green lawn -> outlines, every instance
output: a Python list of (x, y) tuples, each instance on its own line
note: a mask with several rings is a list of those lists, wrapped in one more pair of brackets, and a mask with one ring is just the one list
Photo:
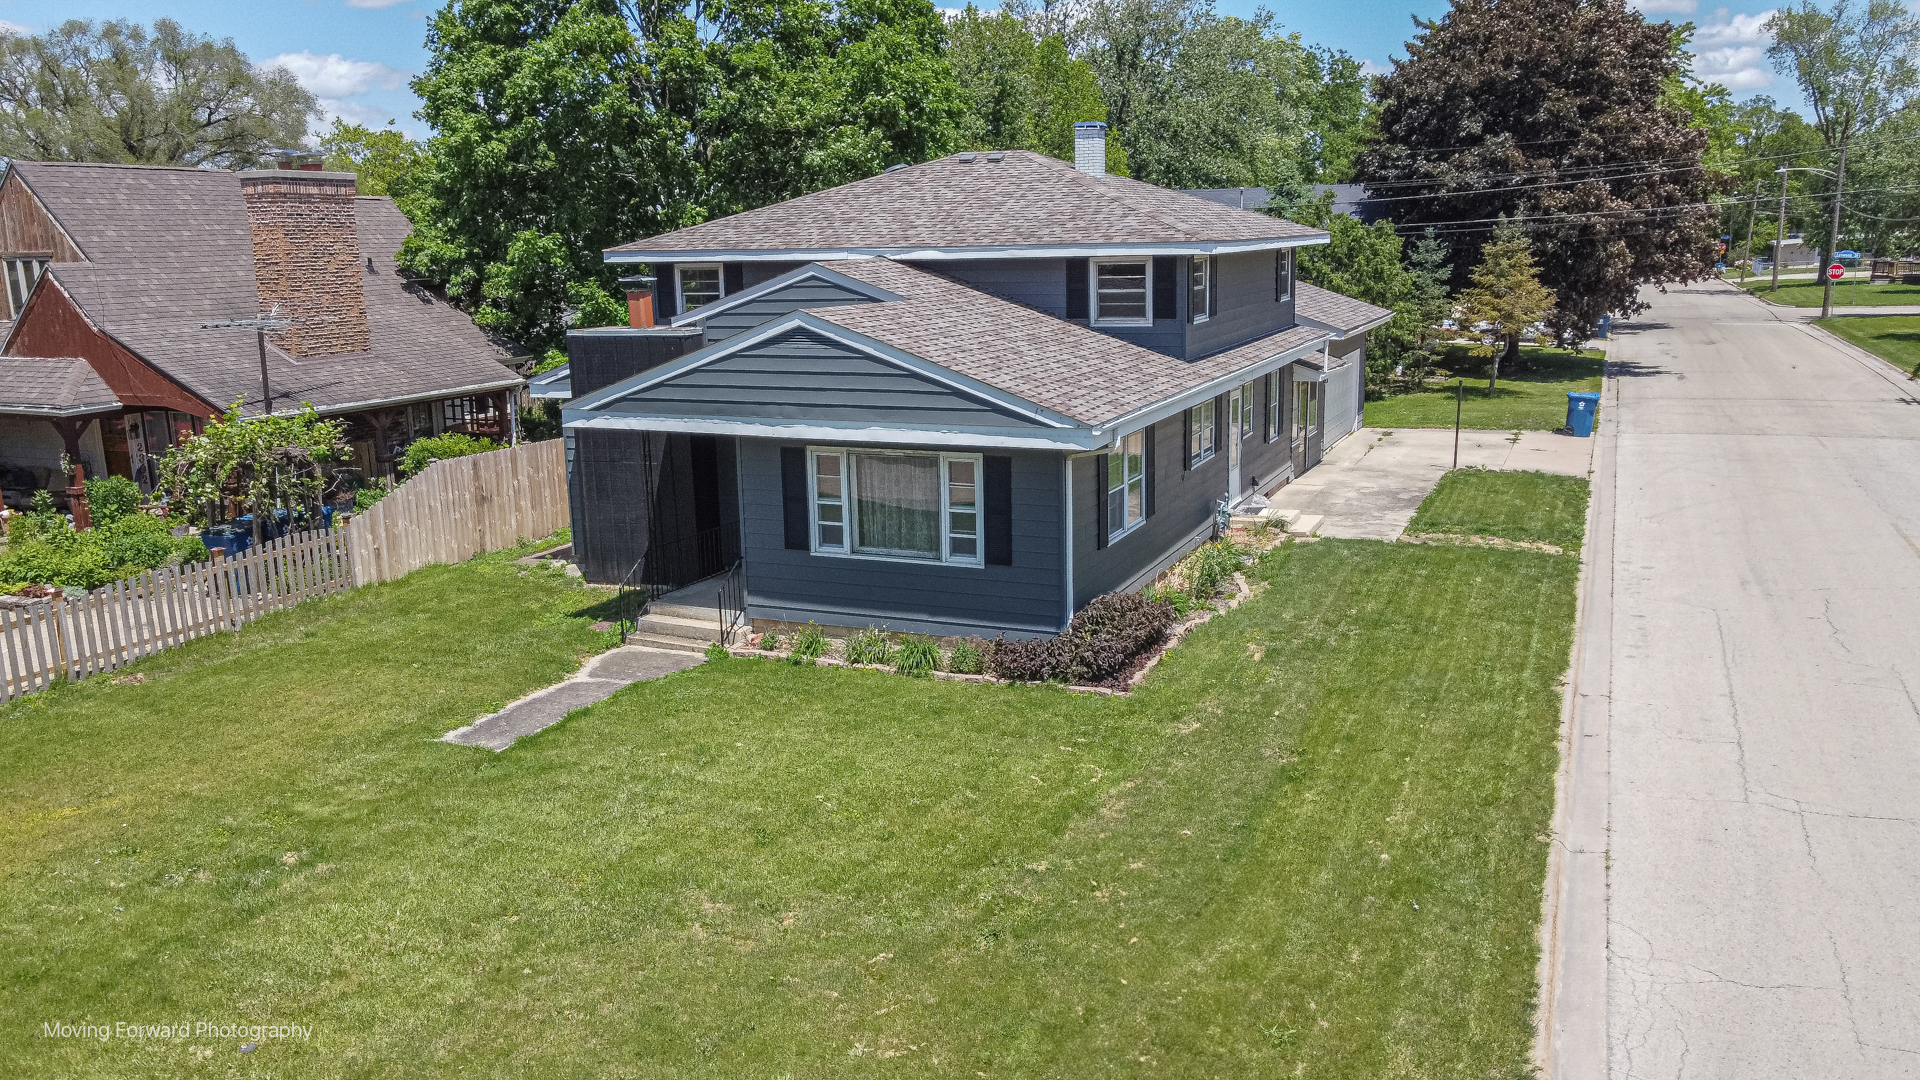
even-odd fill
[[(1460, 422), (1464, 428), (1484, 430), (1553, 430), (1566, 426), (1567, 392), (1599, 391), (1605, 358), (1602, 353), (1528, 347), (1521, 350), (1533, 370), (1511, 375), (1503, 371), (1492, 393), (1487, 388), (1487, 359), (1457, 349), (1441, 364), (1465, 382)], [(1413, 393), (1392, 395), (1365, 403), (1365, 425), (1386, 428), (1451, 427), (1455, 424), (1455, 391), (1451, 379), (1444, 387)]]
[(1840, 317), (1816, 320), (1815, 324), (1880, 357), (1911, 374), (1920, 371), (1920, 316), (1876, 316), (1872, 317)]
[(1417, 511), (1406, 531), (1410, 534), (1433, 533), (1492, 537), (1549, 544), (1576, 550), (1583, 536), (1590, 484), (1584, 478), (1538, 472), (1495, 472), (1477, 469), (1460, 469), (1447, 473)]
[[(1467, 547), (1324, 541), (1283, 546), (1254, 572), (1260, 595), (1196, 631), (1127, 699), (731, 659), (630, 688), (502, 754), (438, 743), (439, 734), (570, 669), (606, 639), (589, 629), (591, 594), (558, 574), (487, 563), (433, 569), (274, 616), (140, 664), (144, 686), (89, 680), (0, 709), (1, 1056), (19, 1076), (1024, 1077), (1101, 1075), (1517, 1078), (1529, 1076), (1537, 930), (1577, 561), (1573, 557)], [(242, 1058), (233, 1037), (160, 1042), (43, 1039), (40, 1023), (201, 1020), (310, 1025), (311, 1042), (268, 1042)]]
[[(1844, 280), (1835, 284), (1833, 304), (1841, 306), (1920, 305), (1920, 286), (1895, 283), (1869, 284), (1865, 278)], [(1823, 280), (1782, 282), (1776, 291), (1771, 290), (1765, 278), (1751, 280), (1742, 287), (1771, 302), (1794, 307), (1822, 307), (1825, 285)]]

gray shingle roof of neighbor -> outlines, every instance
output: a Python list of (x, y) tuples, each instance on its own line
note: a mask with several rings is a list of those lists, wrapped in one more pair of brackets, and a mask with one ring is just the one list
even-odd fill
[[(249, 227), (236, 173), (208, 170), (15, 162), (15, 166), (90, 261), (51, 264), (47, 272), (97, 327), (218, 409), (242, 399), (245, 416), (259, 413), (259, 363), (255, 334), (245, 329), (202, 329), (202, 323), (254, 317), (260, 310)], [(367, 351), (295, 359), (268, 343), (268, 372), (278, 412), (309, 402), (322, 412), (509, 388), (523, 380), (505, 364), (517, 354), (490, 337), (459, 310), (398, 276), (394, 259), (411, 226), (390, 199), (360, 195), (354, 204), (361, 262), (374, 264), (361, 277), (373, 345)]]
[(1326, 338), (1325, 330), (1300, 325), (1197, 360), (1178, 359), (979, 291), (932, 273), (886, 259), (853, 259), (821, 264), (899, 295), (901, 300), (815, 309), (810, 314), (1096, 428), (1275, 356), (1310, 348)]
[(40, 416), (75, 416), (118, 409), (121, 403), (85, 359), (0, 356), (0, 414)]
[(1364, 328), (1368, 328), (1392, 317), (1393, 311), (1303, 282), (1296, 282), (1296, 314), (1298, 318), (1323, 326), (1335, 332), (1336, 336), (1344, 337)]
[(697, 253), (821, 253), (900, 254), (928, 250), (1064, 247), (1147, 247), (1191, 248), (1283, 246), (1326, 241), (1327, 233), (1263, 214), (1242, 210), (1118, 176), (1090, 176), (1061, 161), (1028, 151), (1007, 151), (995, 162), (986, 153), (953, 155), (611, 248), (607, 254), (618, 262), (685, 257)]

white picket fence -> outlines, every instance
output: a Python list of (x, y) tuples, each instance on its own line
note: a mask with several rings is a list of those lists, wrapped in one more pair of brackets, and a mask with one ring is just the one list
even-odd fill
[(235, 630), (263, 614), (287, 608), (304, 600), (348, 590), (354, 585), (345, 537), (336, 531), (297, 533), (264, 544), (237, 557), (152, 570), (96, 589), (84, 596), (0, 610), (0, 702), (41, 690), (60, 680), (75, 680), (111, 671), (156, 652), (218, 631)]

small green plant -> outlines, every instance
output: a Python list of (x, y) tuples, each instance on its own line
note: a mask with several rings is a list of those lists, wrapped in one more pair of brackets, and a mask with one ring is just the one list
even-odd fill
[(890, 637), (884, 630), (870, 626), (846, 638), (843, 655), (848, 663), (859, 665), (886, 665), (892, 657), (894, 650)]
[(94, 523), (98, 525), (107, 525), (138, 511), (140, 491), (136, 483), (129, 478), (117, 476), (102, 476), (85, 480), (85, 487), (89, 509)]
[(984, 669), (984, 660), (982, 648), (974, 643), (976, 639), (968, 639), (960, 642), (953, 647), (948, 659), (948, 670), (955, 673), (970, 674), (981, 674)]
[(927, 676), (938, 670), (941, 658), (939, 648), (930, 638), (913, 637), (902, 643), (894, 654), (894, 670), (900, 674), (918, 677)]
[(817, 624), (810, 622), (794, 634), (789, 660), (796, 665), (812, 666), (820, 657), (826, 654), (829, 646), (828, 640)]
[(1177, 616), (1183, 618), (1201, 606), (1191, 595), (1184, 591), (1170, 586), (1148, 586), (1142, 593), (1150, 599), (1171, 604)]
[(729, 658), (731, 654), (725, 646), (718, 642), (712, 642), (705, 649), (705, 657), (708, 661), (723, 660)]
[(354, 497), (353, 512), (358, 513), (363, 513), (386, 496), (392, 490), (384, 483), (364, 487), (355, 493)]
[(767, 631), (760, 636), (758, 647), (764, 651), (774, 651), (779, 649), (781, 645), (781, 639), (778, 634), (772, 631)]
[(415, 440), (407, 448), (395, 466), (403, 477), (410, 478), (437, 461), (478, 454), (497, 449), (499, 444), (487, 439), (456, 433), (449, 433), (438, 436)]

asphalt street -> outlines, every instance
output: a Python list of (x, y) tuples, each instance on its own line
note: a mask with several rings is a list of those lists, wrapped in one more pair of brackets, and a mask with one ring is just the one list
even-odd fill
[(1616, 328), (1595, 475), (1595, 503), (1549, 908), (1545, 1062), (1559, 1078), (1920, 1078), (1920, 384), (1780, 312), (1717, 283), (1652, 295), (1652, 310)]

